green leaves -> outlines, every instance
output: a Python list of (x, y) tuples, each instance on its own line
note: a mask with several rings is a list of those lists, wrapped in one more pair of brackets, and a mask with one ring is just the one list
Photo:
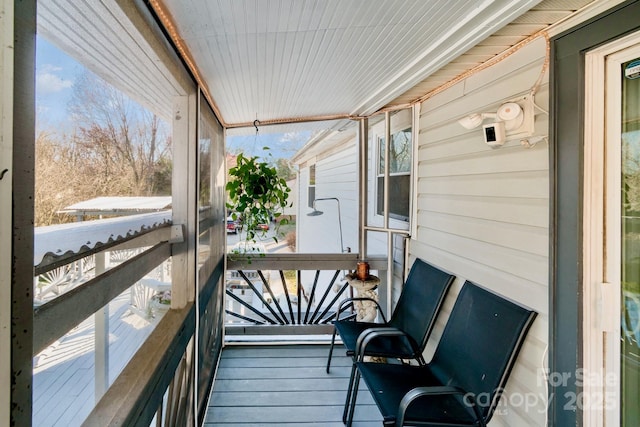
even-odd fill
[[(278, 176), (277, 169), (266, 162), (261, 162), (258, 157), (245, 157), (241, 152), (236, 159), (237, 165), (229, 169), (230, 181), (225, 185), (229, 198), (226, 208), (231, 209), (233, 220), (239, 219), (247, 234), (247, 240), (253, 240), (260, 224), (269, 224), (271, 217), (279, 218), (288, 205), (287, 201), (289, 196), (290, 190), (284, 179)], [(276, 223), (276, 232), (280, 224)]]

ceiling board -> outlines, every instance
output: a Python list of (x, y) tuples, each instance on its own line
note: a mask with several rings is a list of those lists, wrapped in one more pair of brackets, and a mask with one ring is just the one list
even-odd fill
[(501, 0), (479, 3), (475, 0), (448, 1), (398, 0), (271, 0), (267, 1), (249, 0), (190, 1), (164, 0), (159, 6), (170, 15), (179, 35), (177, 42), (186, 46), (196, 61), (198, 69), (225, 123), (230, 126), (250, 123), (257, 118), (264, 122), (338, 115), (367, 115), (372, 113), (538, 3), (538, 0)]
[[(473, 0), (263, 0), (150, 0), (158, 11), (166, 12), (176, 30), (174, 42), (188, 49), (221, 121), (229, 128), (248, 126), (256, 119), (265, 123), (366, 115), (417, 99), (446, 82), (498, 56), (523, 40), (574, 13), (592, 1), (586, 0), (500, 0), (481, 2)], [(78, 2), (70, 0), (39, 0), (38, 16), (39, 32), (94, 71), (155, 112), (170, 118), (172, 96), (181, 92), (181, 86), (165, 68), (167, 62), (127, 18), (125, 0), (102, 0), (98, 2)]]

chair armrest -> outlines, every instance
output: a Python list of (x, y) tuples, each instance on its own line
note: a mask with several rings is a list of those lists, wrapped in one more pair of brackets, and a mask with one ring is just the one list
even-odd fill
[[(408, 335), (400, 329), (392, 327), (383, 327), (377, 328), (368, 328), (361, 332), (357, 339), (356, 344), (354, 358), (355, 361), (362, 361), (366, 353), (366, 347), (375, 338), (386, 336), (403, 336), (408, 337)], [(413, 345), (411, 339), (409, 339), (410, 344)]]
[(473, 410), (479, 427), (486, 427), (486, 424), (478, 407), (474, 396), (461, 388), (452, 386), (433, 386), (431, 387), (418, 387), (411, 390), (405, 394), (400, 403), (396, 420), (396, 425), (402, 426), (403, 425), (406, 412), (410, 405), (417, 399), (424, 396), (460, 395), (464, 395), (464, 403), (469, 405)]
[(368, 301), (373, 302), (377, 306), (378, 312), (381, 316), (384, 323), (388, 323), (386, 319), (379, 303), (374, 299), (367, 297), (351, 297), (344, 299), (340, 304), (336, 316), (336, 321), (340, 320), (339, 317), (346, 304), (356, 301)]

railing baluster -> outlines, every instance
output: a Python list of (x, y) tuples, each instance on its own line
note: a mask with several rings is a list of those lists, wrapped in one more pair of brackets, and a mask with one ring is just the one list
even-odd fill
[(304, 323), (307, 324), (310, 309), (312, 304), (315, 297), (315, 292), (319, 277), (320, 271), (321, 270), (316, 270), (314, 281), (312, 288), (311, 293), (309, 300), (307, 304), (307, 307), (305, 315)]
[(328, 295), (339, 274), (341, 270), (336, 270), (336, 271), (330, 283), (326, 289), (322, 297), (309, 321), (310, 324), (315, 323), (314, 320), (317, 314)]
[[(324, 324), (332, 320), (336, 317), (338, 313), (336, 312), (325, 318)], [(356, 313), (352, 313), (347, 316), (344, 317), (340, 319), (343, 320), (350, 320), (354, 319), (357, 315)], [(354, 306), (352, 302), (347, 304), (344, 308), (345, 310), (349, 308), (353, 308)], [(344, 313), (344, 312), (345, 311), (341, 312)]]
[(281, 279), (286, 298), (289, 310), (291, 321), (291, 323), (295, 324), (295, 320), (293, 312), (293, 310), (290, 298), (286, 281), (283, 270), (279, 270), (279, 272)]
[(280, 316), (276, 316), (276, 320), (277, 318), (281, 324), (289, 324), (289, 323), (283, 310), (282, 309), (278, 299), (275, 296), (271, 288), (263, 274), (261, 270), (258, 270), (258, 273), (265, 287), (266, 287), (280, 314)]
[(225, 308), (225, 312), (230, 315), (237, 318), (259, 325), (266, 325), (266, 323), (264, 322), (259, 321), (255, 319), (244, 316), (226, 309)]
[[(227, 308), (232, 311), (237, 311), (247, 318), (248, 322), (236, 320), (242, 316), (228, 317), (229, 322), (226, 326), (228, 335), (248, 335), (271, 336), (280, 335), (278, 331), (282, 329), (282, 335), (298, 335), (331, 333), (330, 324), (337, 319), (337, 306), (349, 293), (350, 286), (344, 280), (343, 272), (349, 270), (357, 261), (353, 254), (290, 254), (270, 253), (258, 258), (250, 258), (240, 255), (229, 258), (227, 268), (234, 273), (226, 281), (238, 278), (242, 289), (251, 289), (251, 293), (244, 291), (245, 295), (231, 289), (243, 302), (231, 300)], [(341, 314), (341, 318), (355, 318), (354, 304), (349, 304)], [(383, 270), (387, 260), (374, 258), (371, 265), (375, 266), (375, 270)]]
[(228, 290), (226, 290), (226, 294), (233, 298), (236, 301), (251, 311), (267, 321), (272, 324), (276, 324), (276, 322), (269, 318), (249, 304), (244, 301)]
[[(337, 294), (327, 306), (327, 307), (323, 312), (323, 313), (313, 322), (317, 324), (321, 321), (320, 320), (329, 310), (341, 296), (342, 294), (346, 289), (349, 285), (349, 284), (345, 282), (340, 290)], [(322, 321), (322, 323), (326, 323), (329, 321), (326, 319)]]
[[(271, 307), (269, 303), (265, 300), (263, 296), (252, 283), (246, 275), (242, 270), (238, 270), (238, 272), (249, 286), (252, 290), (258, 297), (264, 306), (266, 306), (268, 310), (272, 313), (275, 319), (281, 324), (283, 324), (282, 320), (279, 317)], [(262, 279), (263, 277), (261, 271), (257, 271)]]
[(298, 303), (297, 310), (297, 321), (299, 325), (301, 322), (301, 315), (302, 295), (302, 291), (301, 274), (300, 270), (297, 270), (297, 284), (296, 288), (297, 294), (297, 299)]

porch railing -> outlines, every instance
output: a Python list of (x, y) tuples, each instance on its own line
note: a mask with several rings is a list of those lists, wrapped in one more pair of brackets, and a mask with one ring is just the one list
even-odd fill
[[(248, 335), (297, 335), (330, 334), (339, 304), (346, 298), (353, 295), (352, 291), (344, 276), (355, 268), (358, 258), (358, 254), (278, 254), (244, 255), (232, 254), (227, 256), (227, 270), (225, 280), (226, 301), (225, 306), (225, 330), (227, 336)], [(368, 259), (373, 271), (383, 278), (387, 265), (386, 258)], [(381, 287), (386, 285), (383, 279)]]
[[(82, 425), (148, 425), (155, 416), (156, 425), (192, 425), (195, 418), (201, 419), (206, 408), (206, 395), (222, 346), (222, 316), (224, 259), (220, 259), (212, 274), (201, 287), (197, 305), (192, 303), (181, 309), (171, 309), (161, 318), (112, 384), (105, 384), (106, 391)], [(137, 283), (172, 259), (172, 227), (167, 223), (145, 232), (77, 253), (45, 258), (35, 269), (34, 281), (37, 289), (41, 278), (46, 277), (34, 308), (34, 356), (92, 315), (96, 315), (96, 334), (100, 327), (98, 320), (105, 305), (131, 287), (133, 292)], [(111, 258), (108, 254), (128, 253), (127, 259), (118, 259), (110, 269), (105, 268), (103, 260)], [(96, 356), (109, 349), (98, 348), (100, 340), (96, 340)], [(200, 324), (200, 337), (194, 336), (198, 319)], [(198, 413), (194, 413), (194, 401), (198, 402)], [(96, 384), (101, 375), (96, 371)], [(63, 399), (69, 396), (57, 396)]]
[[(225, 259), (220, 259), (206, 283), (201, 286), (197, 304), (189, 304), (186, 308), (168, 310), (93, 409), (85, 421), (85, 425), (101, 425), (122, 424), (148, 425), (155, 416), (158, 425), (188, 425), (205, 414), (206, 396), (222, 346), (224, 317), (228, 321), (224, 326), (227, 335), (304, 335), (329, 334), (338, 304), (351, 293), (343, 275), (355, 268), (358, 254), (290, 254), (228, 255), (225, 275)], [(41, 275), (58, 268), (66, 268), (74, 262), (81, 266), (89, 255), (97, 260), (85, 264), (93, 270), (84, 280), (75, 282), (66, 292), (46, 295), (34, 309), (34, 355), (62, 336), (85, 319), (98, 312), (114, 298), (172, 257), (171, 228), (168, 224), (124, 241), (114, 242), (84, 253), (48, 259), (36, 267), (35, 273)], [(130, 251), (131, 257), (106, 271), (98, 260), (116, 249)], [(383, 279), (387, 264), (386, 259), (370, 259), (371, 269)], [(252, 295), (251, 302), (234, 294), (233, 284), (241, 286)], [(200, 324), (199, 337), (195, 336), (196, 324)], [(233, 310), (233, 305), (240, 307), (240, 311)]]

